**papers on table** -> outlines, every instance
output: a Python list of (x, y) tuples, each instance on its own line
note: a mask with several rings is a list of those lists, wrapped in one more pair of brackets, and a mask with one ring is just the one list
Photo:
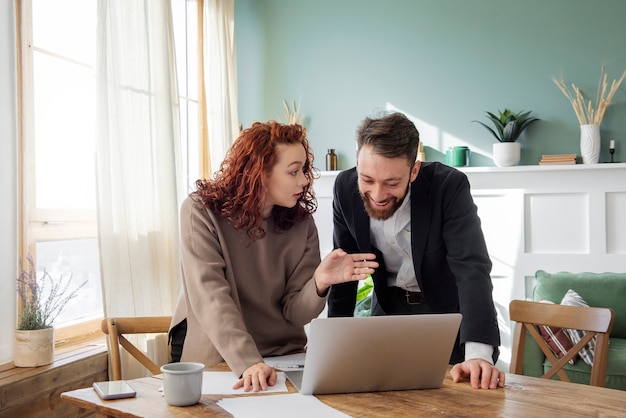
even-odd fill
[[(280, 394), (268, 396), (255, 396), (220, 399), (216, 404), (238, 418), (258, 418), (260, 411), (270, 411), (272, 418), (316, 418), (320, 417), (331, 418), (344, 418), (349, 416), (323, 403), (313, 396), (296, 393), (290, 394)], [(279, 370), (291, 370), (304, 368), (305, 353), (263, 358), (265, 363)], [(284, 377), (284, 373), (277, 373)]]
[(218, 401), (217, 405), (224, 409), (237, 418), (259, 418), (259, 411), (268, 411), (271, 418), (316, 418), (320, 417), (331, 418), (351, 417), (321, 402), (315, 397), (310, 395), (290, 394), (280, 394), (282, 395), (240, 397), (223, 399)]
[(288, 370), (299, 369), (304, 368), (305, 360), (305, 353), (299, 353), (281, 356), (267, 357), (262, 358), (266, 364), (280, 370)]
[(276, 392), (288, 392), (286, 385), (286, 378), (284, 373), (280, 372), (276, 373), (278, 377), (277, 382), (274, 386), (268, 386), (267, 391), (254, 392), (250, 391), (246, 392), (241, 388), (236, 390), (232, 389), (233, 386), (238, 380), (237, 376), (231, 372), (204, 372), (203, 375), (202, 394), (218, 394), (241, 395), (249, 395)]
[[(291, 418), (295, 416), (299, 418), (316, 418), (322, 416), (326, 418), (344, 418), (349, 416), (323, 403), (313, 396), (296, 393), (290, 394), (275, 394), (267, 396), (240, 396), (218, 400), (217, 405), (230, 413), (236, 418), (259, 417), (259, 411), (271, 411), (272, 418)], [(238, 380), (237, 376), (231, 372), (203, 372), (202, 394), (221, 395), (249, 395), (288, 392), (286, 384), (286, 375), (282, 372), (277, 372), (278, 379), (276, 385), (268, 387), (267, 391), (255, 392), (244, 392), (243, 389), (233, 390), (233, 386)], [(272, 361), (290, 369), (299, 368), (305, 358), (301, 355), (275, 357)], [(264, 360), (271, 365), (271, 361)]]

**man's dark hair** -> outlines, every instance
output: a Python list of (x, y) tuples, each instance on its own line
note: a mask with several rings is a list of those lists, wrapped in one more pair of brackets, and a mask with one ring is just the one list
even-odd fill
[(387, 158), (393, 158), (402, 157), (406, 158), (411, 167), (415, 163), (417, 156), (419, 141), (419, 133), (413, 123), (404, 114), (397, 112), (391, 112), (375, 118), (366, 117), (357, 130), (357, 149), (359, 152), (364, 145), (369, 145), (373, 147), (374, 152)]

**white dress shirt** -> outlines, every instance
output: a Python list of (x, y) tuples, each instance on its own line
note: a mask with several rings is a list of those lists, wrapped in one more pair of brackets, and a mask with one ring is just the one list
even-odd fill
[[(389, 287), (399, 287), (412, 292), (419, 292), (420, 290), (416, 276), (411, 253), (411, 230), (410, 189), (398, 210), (389, 218), (385, 220), (370, 218), (370, 239), (373, 245), (382, 252), (386, 268), (389, 274), (387, 281)], [(477, 358), (483, 359), (493, 364), (492, 356), (494, 349), (491, 345), (475, 342), (465, 342), (465, 360)]]

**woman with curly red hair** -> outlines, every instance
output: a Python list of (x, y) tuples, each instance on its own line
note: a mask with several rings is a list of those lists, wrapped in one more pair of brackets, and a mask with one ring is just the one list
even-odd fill
[(312, 215), (317, 205), (312, 189), (314, 175), (313, 158), (304, 127), (271, 121), (266, 123), (257, 122), (242, 132), (233, 144), (212, 180), (197, 180), (197, 188), (184, 202), (181, 208), (181, 234), (183, 286), (172, 320), (170, 334), (172, 349), (172, 361), (197, 361), (208, 365), (225, 361), (240, 378), (234, 388), (257, 391), (275, 384), (277, 376), (273, 368), (263, 362), (264, 357), (304, 351), (306, 343), (305, 325), (322, 312), (330, 286), (337, 283), (363, 279), (377, 267), (374, 254), (348, 254), (338, 248), (320, 261), (318, 234)]

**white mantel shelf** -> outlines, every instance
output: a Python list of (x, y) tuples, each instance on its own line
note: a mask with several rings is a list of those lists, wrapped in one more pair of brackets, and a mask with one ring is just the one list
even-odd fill
[(538, 171), (566, 171), (589, 170), (617, 170), (626, 168), (626, 163), (599, 163), (597, 164), (588, 164), (538, 165), (522, 165), (507, 167), (456, 167), (465, 173), (492, 173)]
[[(508, 306), (511, 300), (532, 297), (535, 272), (540, 269), (550, 272), (566, 271), (577, 272), (626, 272), (626, 163), (600, 163), (568, 165), (535, 165), (504, 167), (463, 167), (459, 169), (467, 175), (478, 211), (493, 266), (491, 274), (502, 339), (500, 366), (507, 370), (512, 340)], [(314, 183), (318, 206), (315, 218), (319, 233), (322, 256), (332, 251), (332, 190), (335, 178), (339, 171), (323, 171)]]
[[(520, 165), (508, 167), (497, 167), (493, 166), (487, 167), (455, 167), (458, 169), (466, 173), (493, 173), (516, 172), (533, 172), (537, 171), (541, 172), (548, 171), (567, 171), (590, 170), (618, 170), (626, 168), (626, 163), (617, 163), (580, 164), (546, 165)], [(335, 177), (341, 170), (335, 171), (320, 171), (320, 175), (323, 177)]]
[(515, 188), (539, 190), (543, 192), (563, 190), (576, 191), (612, 191), (625, 190), (626, 180), (626, 163), (600, 164), (552, 165), (536, 165), (505, 167), (466, 167), (460, 168), (468, 177), (472, 190), (489, 189), (510, 189)]

